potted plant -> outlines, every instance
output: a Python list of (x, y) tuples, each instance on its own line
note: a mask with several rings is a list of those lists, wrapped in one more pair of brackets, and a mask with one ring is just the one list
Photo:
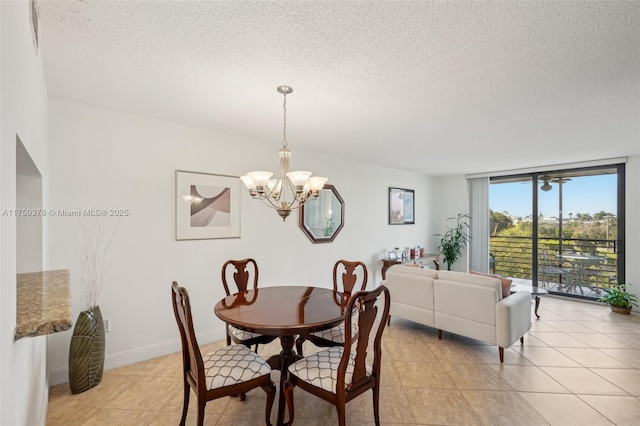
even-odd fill
[(334, 226), (333, 219), (332, 217), (326, 217), (325, 220), (325, 224), (323, 230), (324, 236), (328, 237), (331, 236), (334, 230)]
[(633, 294), (626, 292), (626, 284), (620, 283), (622, 284), (617, 284), (613, 287), (609, 289), (604, 289), (605, 293), (599, 300), (600, 302), (608, 304), (613, 312), (625, 314), (630, 314), (633, 305), (638, 306), (637, 301), (638, 303), (637, 297)]
[(455, 220), (455, 226), (448, 228), (444, 234), (436, 234), (437, 236), (441, 236), (440, 243), (437, 250), (442, 254), (444, 261), (447, 266), (447, 270), (451, 270), (451, 265), (455, 263), (460, 257), (462, 252), (465, 248), (469, 239), (468, 231), (469, 227), (467, 220), (471, 217), (467, 214), (458, 214), (457, 217), (446, 218), (449, 220)]

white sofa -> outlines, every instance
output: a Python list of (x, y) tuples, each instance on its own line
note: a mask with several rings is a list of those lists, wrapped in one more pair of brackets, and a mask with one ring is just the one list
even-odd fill
[(450, 271), (440, 271), (399, 265), (395, 265), (387, 271), (384, 283), (389, 288), (391, 296), (390, 315), (399, 317), (439, 329), (439, 338), (442, 338), (442, 330), (497, 345), (499, 349), (500, 362), (504, 362), (504, 348), (508, 348), (519, 339), (523, 342), (523, 335), (531, 328), (531, 298), (528, 292), (517, 292), (503, 299), (501, 281), (496, 278)]

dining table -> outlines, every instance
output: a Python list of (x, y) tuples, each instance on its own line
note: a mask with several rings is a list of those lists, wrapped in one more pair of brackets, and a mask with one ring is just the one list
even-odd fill
[[(603, 262), (603, 258), (596, 256), (576, 253), (558, 255), (561, 262), (565, 261), (570, 262), (574, 270), (575, 279), (582, 292), (582, 285), (589, 286), (589, 282), (590, 276), (597, 276), (601, 274), (601, 263)], [(594, 266), (594, 269), (590, 271), (588, 266)]]
[(280, 353), (272, 356), (266, 360), (271, 367), (280, 371), (280, 381), (277, 417), (277, 425), (283, 425), (285, 408), (284, 384), (288, 376), (288, 366), (302, 357), (293, 350), (296, 337), (301, 334), (316, 332), (334, 327), (343, 322), (348, 296), (344, 293), (328, 288), (309, 286), (270, 286), (231, 294), (218, 302), (214, 308), (215, 315), (223, 321), (245, 331), (279, 337), (282, 349)]

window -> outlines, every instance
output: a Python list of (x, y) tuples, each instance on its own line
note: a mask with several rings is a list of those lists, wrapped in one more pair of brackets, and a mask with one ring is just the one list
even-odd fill
[(598, 299), (602, 294), (602, 290), (618, 282), (624, 282), (624, 164), (567, 170), (559, 170), (491, 178), (489, 192), (489, 245), (490, 255), (495, 273), (503, 275), (531, 280), (532, 284), (544, 287), (551, 293), (591, 299)]

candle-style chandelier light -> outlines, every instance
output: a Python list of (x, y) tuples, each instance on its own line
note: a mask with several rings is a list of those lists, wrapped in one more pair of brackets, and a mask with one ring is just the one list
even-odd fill
[(288, 86), (278, 86), (277, 91), (283, 95), (283, 134), (282, 147), (279, 151), (280, 169), (276, 178), (272, 179), (274, 173), (265, 171), (257, 171), (249, 172), (241, 178), (252, 198), (261, 200), (270, 207), (275, 209), (284, 221), (289, 215), (291, 211), (302, 206), (310, 199), (317, 198), (327, 179), (326, 177), (311, 176), (312, 172), (308, 171), (289, 171), (289, 161), (291, 156), (286, 137), (287, 124), (286, 117), (286, 98), (288, 94), (292, 93), (293, 89)]

